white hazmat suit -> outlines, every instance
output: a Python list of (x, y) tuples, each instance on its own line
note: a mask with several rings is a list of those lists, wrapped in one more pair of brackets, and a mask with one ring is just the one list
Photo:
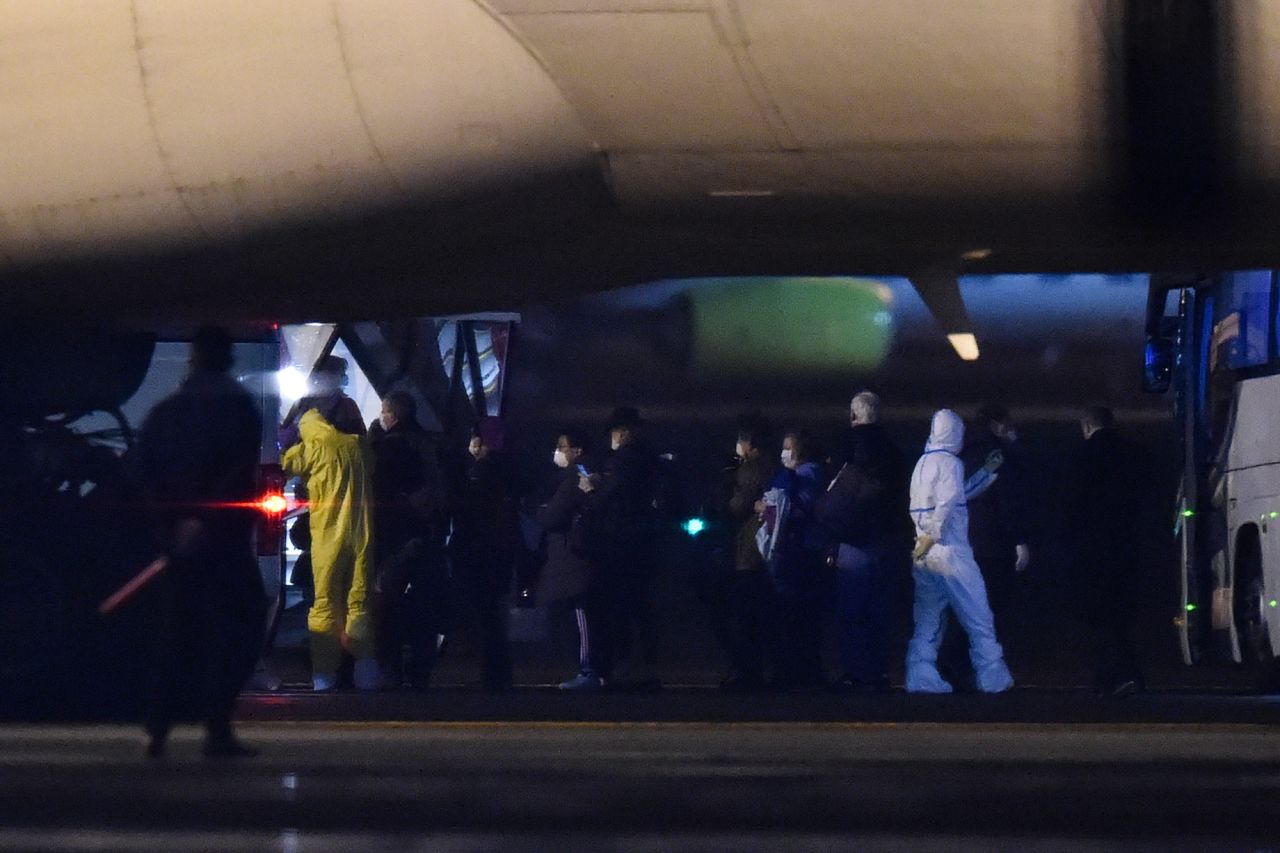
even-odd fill
[(944, 408), (935, 413), (925, 451), (916, 465), (910, 482), (910, 508), (918, 541), (935, 543), (914, 564), (914, 633), (908, 647), (906, 663), (906, 690), (914, 693), (949, 693), (953, 688), (940, 674), (935, 663), (946, 624), (946, 609), (950, 607), (969, 637), (971, 659), (980, 691), (992, 693), (1005, 691), (1014, 684), (994, 631), (994, 622), (982, 576), (969, 543), (964, 467), (958, 455), (963, 445), (964, 422), (953, 412)]

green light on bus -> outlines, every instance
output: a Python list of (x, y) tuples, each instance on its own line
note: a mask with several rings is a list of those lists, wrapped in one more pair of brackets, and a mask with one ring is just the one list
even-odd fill
[(1193, 603), (1188, 603), (1186, 606), (1186, 612), (1194, 612), (1198, 607)]
[(1276, 519), (1280, 516), (1280, 512), (1274, 511), (1273, 510), (1270, 514), (1270, 518), (1272, 519)]
[(1273, 599), (1269, 601), (1269, 606), (1273, 608), (1275, 608), (1279, 605), (1276, 599)]
[(1182, 512), (1183, 517), (1189, 518), (1194, 516), (1195, 514), (1194, 510), (1187, 509)]

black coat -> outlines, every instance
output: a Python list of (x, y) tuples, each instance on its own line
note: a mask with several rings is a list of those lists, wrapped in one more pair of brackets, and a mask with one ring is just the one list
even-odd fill
[(434, 440), (415, 420), (407, 423), (398, 423), (389, 430), (383, 430), (376, 422), (370, 431), (374, 460), (372, 484), (376, 505), (374, 517), (376, 544), (382, 554), (391, 554), (413, 539), (419, 539), (431, 546), (443, 542), (444, 511), (446, 500), (445, 487)]
[(1140, 572), (1139, 519), (1149, 473), (1145, 454), (1112, 428), (1096, 431), (1083, 445), (1072, 466), (1066, 492), (1065, 520), (1072, 554), (1072, 577), (1088, 614), (1102, 617), (1130, 612), (1136, 605)]
[(760, 523), (755, 507), (774, 476), (774, 465), (761, 454), (742, 461), (735, 471), (732, 494), (728, 502), (728, 515), (737, 525), (735, 532), (735, 569), (739, 571), (759, 571), (766, 567), (755, 540)]
[(587, 556), (574, 547), (572, 539), (573, 527), (578, 522), (587, 496), (579, 487), (579, 474), (571, 467), (561, 478), (555, 491), (547, 502), (536, 510), (536, 522), (545, 530), (547, 552), (546, 561), (539, 576), (536, 594), (537, 601), (542, 604), (576, 596), (585, 591), (592, 574), (592, 565)]
[(646, 444), (638, 441), (623, 446), (609, 455), (606, 461), (601, 484), (589, 497), (587, 511), (593, 518), (593, 524), (601, 549), (614, 561), (631, 562), (645, 560), (652, 543), (655, 514), (656, 460)]
[(453, 532), (450, 546), (461, 570), (485, 567), (505, 572), (513, 567), (516, 554), (520, 546), (518, 521), (519, 493), (514, 469), (505, 453), (491, 451), (483, 459), (473, 460), (455, 494), (453, 508)]
[(845, 480), (846, 485), (857, 483), (858, 501), (857, 513), (847, 518), (836, 533), (839, 541), (858, 546), (907, 546), (915, 535), (908, 511), (908, 472), (901, 452), (878, 422), (851, 427), (845, 433), (842, 457), (836, 461), (854, 468), (862, 476)]
[(186, 380), (180, 390), (157, 405), (147, 417), (139, 433), (135, 456), (137, 473), (165, 531), (184, 518), (198, 518), (207, 529), (206, 546), (249, 554), (257, 511), (244, 505), (257, 498), (263, 420), (252, 398), (229, 376), (215, 372), (200, 372)]
[(970, 543), (984, 568), (989, 568), (993, 561), (1003, 561), (1011, 567), (1015, 557), (1015, 545), (1028, 543), (1028, 513), (1032, 502), (1025, 461), (1018, 447), (1002, 442), (986, 427), (974, 427), (968, 431), (966, 443), (961, 455), (967, 478), (983, 467), (989, 454), (998, 449), (1003, 454), (1003, 462), (996, 472), (996, 480), (986, 492), (968, 502)]

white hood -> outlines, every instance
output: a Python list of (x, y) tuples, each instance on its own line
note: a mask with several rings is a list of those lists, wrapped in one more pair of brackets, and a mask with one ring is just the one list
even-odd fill
[(958, 455), (963, 446), (964, 432), (964, 425), (962, 420), (954, 411), (947, 409), (941, 409), (933, 416), (930, 435), (925, 450), (930, 451), (942, 450)]

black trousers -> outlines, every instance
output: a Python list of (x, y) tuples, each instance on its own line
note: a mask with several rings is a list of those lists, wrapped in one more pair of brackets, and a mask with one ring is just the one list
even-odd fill
[(482, 682), (492, 688), (509, 686), (512, 679), (512, 664), (507, 627), (509, 597), (514, 571), (514, 556), (501, 554), (480, 554), (472, 553), (455, 562), (455, 574), (466, 600), (476, 614), (482, 653)]
[(379, 660), (385, 671), (399, 675), (402, 681), (423, 687), (428, 683), (436, 659), (437, 635), (444, 632), (446, 603), (449, 593), (448, 563), (442, 549), (432, 547), (425, 539), (414, 539), (393, 550), (387, 547), (385, 557), (379, 560), (377, 590), (372, 600), (376, 622), (375, 633)]
[(730, 649), (734, 675), (746, 683), (763, 683), (767, 663), (771, 661), (776, 672), (782, 669), (781, 631), (779, 620), (779, 603), (772, 581), (766, 570), (735, 572), (728, 582), (728, 601)]
[(611, 603), (609, 621), (612, 633), (612, 651), (615, 664), (623, 662), (630, 664), (639, 662), (651, 668), (657, 663), (659, 652), (658, 632), (652, 594), (653, 569), (650, 561), (635, 558), (631, 555), (617, 555), (606, 566), (601, 581)]
[(175, 558), (157, 581), (161, 586), (160, 624), (153, 659), (146, 728), (153, 737), (164, 738), (176, 721), (197, 720), (204, 724), (211, 738), (229, 738), (235, 699), (255, 668), (262, 650), (266, 603), (257, 562), (250, 553), (209, 552), (184, 559)]

